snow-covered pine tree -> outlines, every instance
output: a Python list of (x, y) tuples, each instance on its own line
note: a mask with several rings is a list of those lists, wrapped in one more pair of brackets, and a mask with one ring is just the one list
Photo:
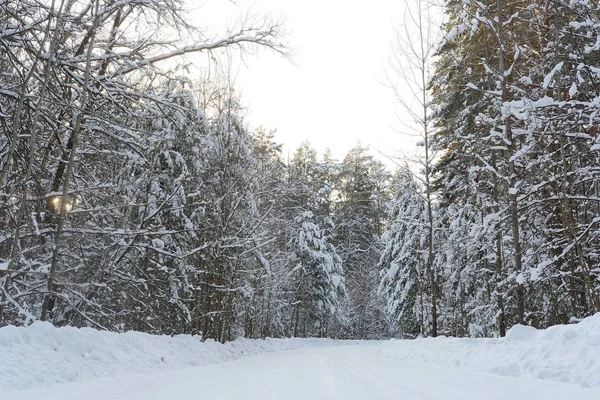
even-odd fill
[[(458, 272), (452, 276), (475, 277), (489, 287), (488, 294), (466, 307), (478, 311), (496, 298), (500, 335), (512, 324), (520, 321), (537, 326), (569, 321), (569, 315), (579, 316), (596, 308), (598, 283), (592, 260), (597, 251), (583, 244), (596, 235), (594, 218), (586, 211), (597, 208), (597, 202), (589, 200), (596, 192), (595, 113), (592, 99), (597, 97), (589, 64), (596, 58), (597, 16), (585, 3), (546, 2), (531, 4), (509, 1), (495, 2), (462, 2), (448, 1), (447, 37), (440, 49), (433, 86), (438, 130), (434, 143), (444, 152), (436, 168), (443, 208), (453, 210), (448, 214), (449, 222), (462, 215), (480, 216), (467, 218), (473, 225), (470, 241), (480, 261), (476, 264), (452, 265)], [(486, 311), (473, 322), (489, 335), (491, 312)], [(474, 265), (478, 265), (479, 273), (472, 275)], [(448, 252), (449, 260), (460, 260)], [(579, 92), (580, 85), (590, 90)]]
[(332, 325), (343, 323), (346, 317), (344, 313), (345, 309), (346, 293), (344, 273), (341, 259), (337, 254), (326, 231), (315, 223), (313, 213), (309, 211), (303, 211), (294, 220), (295, 226), (294, 233), (290, 243), (290, 257), (289, 261), (292, 275), (292, 285), (294, 293), (290, 331), (293, 336), (314, 336), (327, 337), (329, 333), (328, 328)]
[(350, 308), (349, 313), (350, 323), (348, 333), (348, 337), (371, 338), (387, 336), (390, 329), (389, 315), (385, 310), (385, 303), (382, 297), (378, 295), (379, 278), (377, 265), (380, 257), (381, 245), (381, 235), (385, 229), (385, 206), (389, 197), (388, 187), (390, 176), (383, 164), (368, 153), (369, 149), (357, 143), (347, 154), (341, 164), (340, 171), (336, 184), (336, 192), (337, 198), (334, 204), (333, 220), (335, 224), (334, 243), (345, 267)]
[(392, 182), (394, 195), (389, 207), (389, 226), (382, 236), (383, 249), (379, 263), (381, 280), (379, 290), (385, 297), (387, 301), (387, 310), (394, 318), (399, 328), (399, 332), (402, 337), (413, 337), (428, 334), (431, 323), (431, 308), (428, 294), (429, 288), (427, 270), (427, 232), (426, 201), (421, 190), (408, 169), (400, 169)]

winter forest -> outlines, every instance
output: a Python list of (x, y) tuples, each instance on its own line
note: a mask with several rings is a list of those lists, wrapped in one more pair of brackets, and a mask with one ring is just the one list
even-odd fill
[[(248, 14), (219, 37), (208, 33), (188, 19), (188, 3), (181, 0), (0, 0), (0, 325), (27, 325), (35, 321), (120, 332), (130, 330), (159, 334), (189, 333), (224, 342), (240, 337), (323, 337), (363, 339), (446, 335), (480, 337), (504, 336), (508, 328), (519, 323), (541, 328), (575, 321), (600, 311), (600, 4), (584, 0), (495, 1), (449, 0), (443, 5), (426, 0), (409, 1), (405, 23), (392, 43), (389, 83), (411, 118), (410, 129), (420, 136), (417, 159), (398, 159), (393, 172), (366, 147), (357, 142), (341, 160), (317, 152), (307, 141), (287, 158), (269, 128), (248, 129), (240, 99), (227, 67), (228, 52), (259, 57), (266, 51), (288, 56), (284, 25), (276, 19)], [(445, 15), (437, 26), (433, 13)], [(206, 64), (197, 67), (198, 55)]]

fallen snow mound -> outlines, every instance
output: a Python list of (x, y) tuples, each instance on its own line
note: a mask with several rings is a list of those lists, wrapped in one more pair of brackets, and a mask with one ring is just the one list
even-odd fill
[(0, 328), (0, 370), (2, 374), (0, 381), (0, 393), (34, 387), (81, 380), (104, 376), (114, 376), (121, 373), (139, 373), (159, 370), (190, 367), (233, 360), (242, 356), (266, 352), (290, 350), (309, 347), (356, 343), (352, 342), (335, 341), (330, 339), (277, 339), (255, 340), (240, 339), (224, 344), (211, 341), (201, 342), (199, 337), (190, 335), (160, 336), (137, 332), (117, 333), (99, 331), (89, 328), (55, 327), (49, 323), (36, 322), (27, 328), (10, 326)]
[(380, 352), (396, 359), (420, 363), (429, 363), (491, 372), (507, 376), (526, 376), (556, 381), (576, 383), (586, 387), (600, 386), (600, 312), (574, 325), (558, 325), (542, 330), (520, 325), (515, 326), (509, 330), (505, 338), (491, 339), (462, 339), (442, 337), (411, 340), (392, 340), (385, 343), (379, 348)]

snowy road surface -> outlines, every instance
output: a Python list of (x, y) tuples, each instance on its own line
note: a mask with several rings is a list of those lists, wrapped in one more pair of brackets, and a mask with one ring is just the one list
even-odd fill
[(377, 344), (366, 343), (358, 345), (311, 348), (250, 356), (224, 363), (176, 370), (139, 374), (126, 374), (111, 378), (102, 378), (6, 393), (2, 394), (2, 400), (186, 400), (254, 400), (283, 399), (321, 400), (332, 399), (353, 400), (357, 399), (442, 400), (565, 400), (569, 399), (586, 400), (600, 400), (600, 387), (585, 388), (578, 385), (521, 377), (507, 377), (485, 373), (431, 365), (411, 364), (390, 359), (376, 351)]

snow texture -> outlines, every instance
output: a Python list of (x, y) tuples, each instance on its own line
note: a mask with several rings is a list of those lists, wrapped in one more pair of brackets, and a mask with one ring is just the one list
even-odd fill
[(392, 340), (382, 345), (379, 351), (398, 360), (463, 368), (471, 370), (484, 371), (507, 376), (536, 378), (562, 382), (575, 383), (585, 387), (600, 387), (600, 312), (574, 325), (557, 325), (544, 330), (538, 330), (532, 327), (517, 325), (510, 329), (505, 338), (490, 339), (450, 338), (445, 337), (431, 338), (422, 338), (410, 341), (406, 340)]
[(116, 377), (95, 379), (7, 393), (1, 396), (2, 400), (136, 400), (318, 400), (564, 400), (599, 400), (600, 388), (585, 388), (570, 384), (523, 377), (518, 378), (437, 365), (409, 363), (384, 356), (377, 352), (379, 344), (366, 341), (357, 346), (309, 347), (296, 350), (253, 355), (229, 362), (174, 370), (164, 370), (140, 374), (121, 374)]
[(233, 360), (243, 356), (261, 353), (296, 349), (310, 347), (357, 343), (352, 341), (337, 341), (330, 339), (277, 339), (255, 340), (240, 339), (224, 344), (212, 341), (201, 342), (200, 337), (191, 335), (161, 336), (137, 332), (115, 333), (95, 330), (90, 328), (54, 327), (50, 323), (36, 322), (27, 328), (10, 326), (0, 328), (0, 369), (3, 373), (0, 382), (0, 393), (29, 388), (130, 373), (138, 373), (205, 365)]
[[(326, 398), (371, 398), (376, 391), (385, 399), (382, 390), (389, 394), (404, 390), (417, 390), (414, 398), (478, 398), (486, 386), (507, 389), (493, 398), (550, 398), (541, 394), (544, 389), (550, 394), (556, 392), (551, 398), (567, 398), (558, 393), (573, 391), (575, 398), (596, 398), (600, 389), (600, 313), (575, 325), (557, 326), (544, 330), (518, 325), (509, 330), (506, 339), (460, 339), (443, 337), (411, 340), (393, 340), (380, 343), (372, 341), (338, 341), (327, 339), (294, 339), (238, 340), (225, 344), (200, 341), (198, 337), (188, 335), (158, 336), (135, 332), (115, 333), (67, 327), (57, 328), (48, 323), (36, 322), (26, 329), (9, 326), (0, 328), (0, 370), (4, 371), (0, 384), (0, 398), (29, 399), (38, 398), (55, 399), (79, 398), (82, 389), (96, 394), (98, 398), (146, 398), (156, 390), (168, 393), (176, 386), (186, 392), (189, 399), (195, 396), (194, 386), (210, 384), (223, 391), (221, 398), (231, 398), (231, 391), (258, 390), (284, 393), (295, 380), (298, 397), (308, 389), (314, 396), (289, 398), (324, 398), (316, 396), (328, 387), (336, 387), (336, 396)], [(230, 374), (241, 376), (239, 381), (256, 387), (251, 388), (215, 382), (215, 377), (220, 376), (227, 380)], [(439, 397), (449, 389), (463, 391), (449, 397)], [(280, 389), (274, 389), (260, 379), (275, 383), (281, 378)], [(270, 355), (260, 354), (294, 349), (303, 350)], [(439, 379), (452, 384), (429, 385)], [(46, 389), (38, 387), (52, 385), (58, 383), (70, 383)], [(575, 385), (560, 386), (566, 382), (595, 389), (579, 388)], [(339, 344), (361, 344), (342, 349)], [(539, 378), (557, 382), (537, 383)], [(101, 395), (107, 390), (115, 392), (107, 397)], [(241, 378), (249, 374), (255, 377), (249, 380)], [(221, 362), (238, 360), (225, 365)]]

